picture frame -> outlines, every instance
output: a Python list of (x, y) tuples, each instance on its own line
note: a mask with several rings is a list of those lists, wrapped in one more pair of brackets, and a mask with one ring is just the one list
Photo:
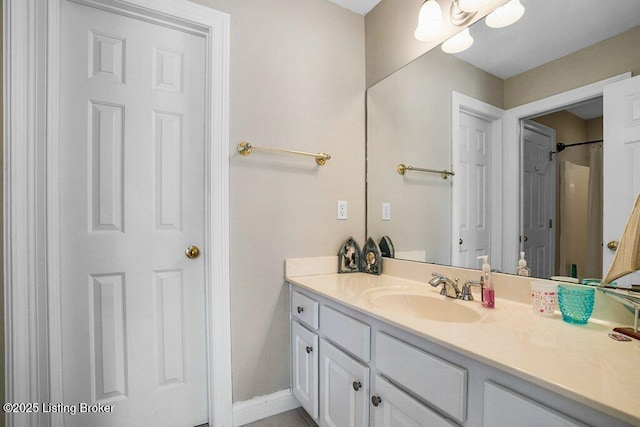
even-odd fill
[(362, 256), (362, 271), (365, 273), (379, 275), (381, 274), (382, 267), (381, 266), (381, 257), (382, 259), (381, 251), (377, 243), (370, 237), (369, 237), (363, 249)]
[(381, 239), (379, 245), (382, 257), (393, 258), (395, 258), (395, 251), (394, 246), (390, 238), (390, 237), (385, 235)]
[(350, 273), (359, 272), (361, 268), (361, 251), (360, 247), (353, 237), (349, 237), (343, 244), (340, 249), (338, 255), (338, 273)]

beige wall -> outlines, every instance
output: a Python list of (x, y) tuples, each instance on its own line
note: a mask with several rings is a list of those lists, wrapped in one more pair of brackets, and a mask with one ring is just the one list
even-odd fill
[[(304, 257), (336, 254), (344, 240), (353, 235), (360, 244), (364, 245), (364, 182), (365, 118), (364, 18), (325, 0), (197, 0), (203, 4), (231, 14), (230, 135), (230, 235), (233, 397), (234, 403), (289, 388), (289, 360), (288, 290), (284, 280), (284, 259), (290, 257)], [(245, 158), (236, 153), (236, 143), (246, 140), (259, 145), (275, 146), (315, 152), (324, 151), (333, 156), (324, 167), (317, 167), (313, 159), (256, 152)], [(336, 200), (348, 200), (348, 221), (336, 221)]]
[[(503, 99), (503, 81), (496, 77), (440, 51), (436, 48), (367, 90), (368, 155), (368, 233), (378, 241), (384, 235), (391, 235), (396, 251), (424, 251), (427, 261), (450, 264), (451, 180), (442, 180), (439, 175), (411, 172), (402, 177), (395, 170), (399, 163), (430, 169), (451, 169), (451, 90), (456, 91), (499, 107)], [(381, 221), (381, 202), (391, 203), (391, 221)]]
[(603, 117), (591, 119), (586, 121), (586, 140), (589, 141), (603, 139)]
[(506, 109), (521, 105), (559, 93), (563, 92), (630, 71), (635, 75), (640, 74), (640, 56), (637, 49), (640, 44), (640, 26), (559, 59), (505, 80), (505, 99), (504, 104)]

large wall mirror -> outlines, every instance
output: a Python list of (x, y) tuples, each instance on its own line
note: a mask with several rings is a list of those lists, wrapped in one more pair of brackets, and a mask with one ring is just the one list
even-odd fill
[[(621, 232), (634, 197), (619, 208), (622, 216), (608, 217), (603, 206), (603, 189), (625, 179), (618, 174), (607, 174), (602, 159), (607, 140), (602, 123), (607, 121), (602, 95), (604, 86), (640, 73), (640, 6), (636, 0), (605, 2), (598, 0), (521, 0), (526, 12), (517, 23), (502, 29), (489, 28), (482, 19), (469, 28), (475, 43), (466, 51), (450, 55), (436, 47), (367, 90), (367, 234), (378, 240), (387, 235), (393, 243), (396, 258), (473, 268), (481, 266), (476, 256), (489, 253), (492, 266), (503, 272), (515, 273), (520, 251), (524, 251), (534, 277), (558, 276), (601, 277), (608, 251), (603, 222), (616, 222)], [(417, 169), (452, 171), (455, 175), (426, 172)], [(399, 174), (398, 165), (412, 167)], [(573, 91), (567, 99), (557, 95)], [(568, 100), (561, 106), (557, 97)]]

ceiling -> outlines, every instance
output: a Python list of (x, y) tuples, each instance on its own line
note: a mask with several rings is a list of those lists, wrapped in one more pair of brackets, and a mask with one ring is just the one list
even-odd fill
[(599, 96), (599, 98), (568, 108), (567, 111), (585, 120), (589, 120), (594, 118), (603, 117), (603, 98)]
[(365, 15), (378, 4), (382, 0), (327, 0), (333, 3), (337, 4), (358, 14)]
[(509, 27), (498, 29), (489, 28), (482, 20), (470, 27), (470, 31), (475, 40), (474, 45), (469, 49), (455, 56), (484, 70), (504, 79), (564, 56), (640, 25), (640, 2), (636, 0), (617, 0), (613, 1), (591, 0), (520, 0), (526, 12), (519, 21)]
[[(469, 28), (476, 42), (470, 49), (455, 56), (501, 78), (505, 79), (559, 58), (640, 25), (640, 0), (617, 0), (613, 1), (591, 0), (520, 0), (526, 11), (523, 17), (514, 25), (500, 29), (491, 29), (481, 21)], [(364, 16), (382, 0), (327, 0)]]

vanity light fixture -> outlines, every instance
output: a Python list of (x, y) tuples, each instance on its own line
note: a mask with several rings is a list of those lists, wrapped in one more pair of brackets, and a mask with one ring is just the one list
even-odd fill
[(469, 28), (465, 28), (465, 29), (444, 42), (441, 46), (441, 49), (446, 53), (452, 54), (461, 52), (467, 49), (473, 44), (474, 40), (470, 33)]
[(444, 24), (442, 16), (442, 10), (440, 5), (437, 0), (426, 0), (420, 9), (418, 20), (418, 24), (414, 33), (415, 39), (422, 41), (432, 41), (436, 40), (444, 34)]
[[(437, 0), (426, 0), (423, 4), (420, 9), (418, 20), (418, 24), (414, 33), (415, 38), (421, 41), (435, 41), (441, 38), (445, 33), (445, 24), (443, 20), (443, 15), (441, 6)], [(451, 4), (449, 16), (450, 23), (455, 26), (459, 27), (467, 25), (473, 18), (476, 14), (476, 11), (471, 12), (461, 9), (459, 5), (459, 0), (453, 0)]]
[(486, 7), (492, 1), (488, 0), (457, 0), (458, 5), (461, 10), (468, 12), (476, 12)]
[(520, 2), (520, 0), (512, 0), (500, 7), (499, 7), (489, 14), (485, 19), (485, 23), (492, 28), (501, 28), (506, 27), (516, 22), (523, 16), (525, 9)]

